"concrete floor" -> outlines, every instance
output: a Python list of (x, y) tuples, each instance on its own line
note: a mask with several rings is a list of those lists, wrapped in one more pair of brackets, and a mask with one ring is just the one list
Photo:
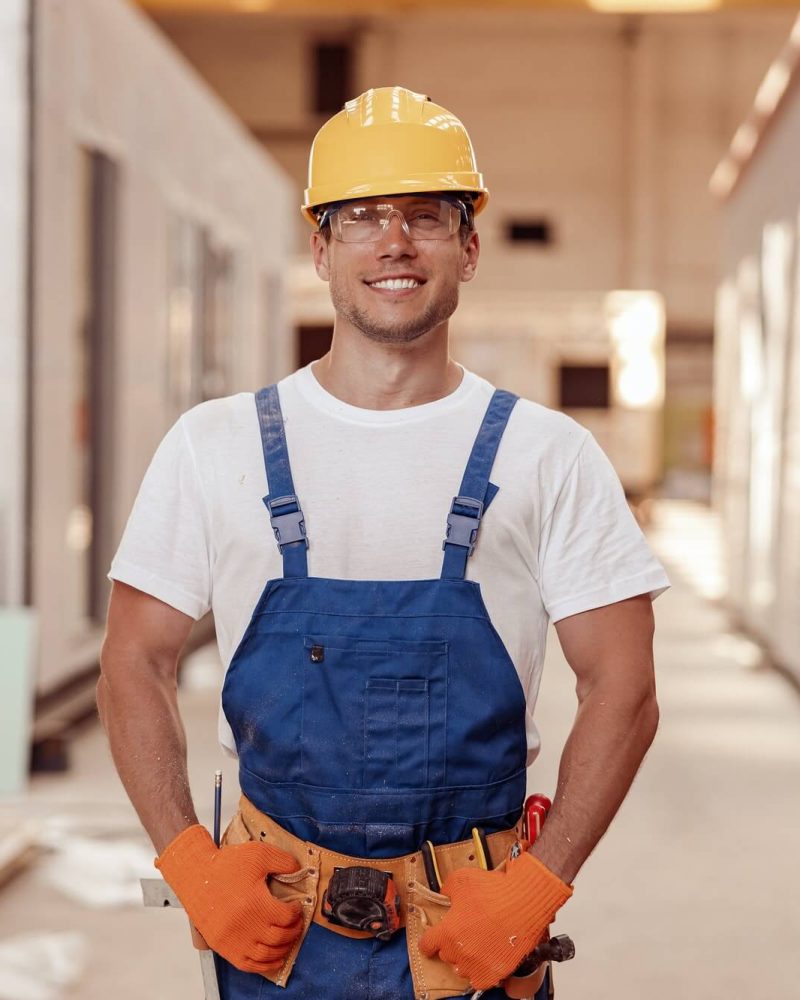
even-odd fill
[[(710, 600), (721, 588), (712, 520), (700, 507), (670, 503), (656, 505), (651, 536), (673, 579), (673, 589), (657, 601), (657, 652), (662, 720), (659, 736), (631, 793), (611, 829), (577, 879), (575, 894), (558, 919), (557, 929), (573, 935), (578, 957), (556, 971), (559, 1000), (676, 1000), (714, 1000), (742, 996), (768, 1000), (800, 999), (800, 699), (781, 677), (762, 665), (757, 648), (728, 629), (723, 611)], [(68, 900), (44, 883), (41, 865), (34, 865), (0, 891), (0, 939), (29, 930), (80, 931), (87, 940), (87, 960), (81, 980), (63, 995), (84, 1000), (201, 1000), (200, 968), (181, 913), (130, 907), (111, 911), (91, 909)], [(66, 776), (36, 777), (25, 803), (26, 813), (44, 822), (58, 816), (80, 830), (111, 836), (138, 836), (136, 819), (119, 786), (99, 726), (89, 728), (74, 744), (74, 769)], [(191, 780), (203, 820), (210, 820), (214, 768), (224, 767), (226, 812), (235, 802), (235, 768), (214, 747), (216, 696), (200, 688), (182, 692), (182, 707), (189, 735)], [(555, 640), (551, 642), (537, 718), (544, 737), (544, 750), (531, 775), (531, 789), (553, 790), (559, 751), (574, 712), (571, 676)], [(195, 663), (194, 680), (216, 671), (208, 655)]]

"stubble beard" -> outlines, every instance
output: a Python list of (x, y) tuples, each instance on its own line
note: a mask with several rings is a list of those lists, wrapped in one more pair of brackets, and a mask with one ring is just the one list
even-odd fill
[(457, 307), (459, 299), (459, 291), (458, 284), (448, 285), (439, 297), (430, 303), (424, 311), (403, 322), (387, 323), (380, 323), (365, 310), (360, 308), (343, 294), (337, 282), (333, 281), (330, 284), (330, 295), (335, 311), (373, 342), (385, 344), (409, 344), (435, 329), (451, 317)]

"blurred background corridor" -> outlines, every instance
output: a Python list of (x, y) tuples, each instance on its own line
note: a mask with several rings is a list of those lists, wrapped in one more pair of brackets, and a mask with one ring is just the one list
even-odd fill
[[(364, 0), (4, 0), (0, 13), (0, 214), (0, 711), (0, 1000), (201, 997), (200, 970), (181, 915), (143, 910), (136, 878), (153, 873), (151, 851), (113, 769), (93, 703), (112, 559), (144, 470), (159, 440), (180, 414), (201, 401), (262, 386), (325, 354), (332, 334), (333, 307), (307, 256), (308, 228), (298, 214), (310, 141), (323, 121), (366, 88), (402, 84), (454, 110), (469, 129), (492, 200), (479, 221), (482, 263), (451, 324), (454, 357), (492, 382), (569, 414), (591, 430), (615, 466), (632, 507), (674, 582), (655, 607), (662, 728), (634, 788), (557, 925), (575, 938), (579, 957), (556, 972), (559, 998), (800, 998), (800, 796), (800, 125), (800, 7), (726, 0), (514, 0), (503, 3)], [(213, 770), (224, 768), (226, 809), (236, 802), (236, 770), (214, 743), (221, 673), (209, 617), (196, 624), (180, 674), (193, 788), (203, 821), (210, 817)], [(537, 715), (544, 748), (530, 775), (531, 789), (553, 794), (559, 752), (574, 712), (571, 675), (552, 636)]]

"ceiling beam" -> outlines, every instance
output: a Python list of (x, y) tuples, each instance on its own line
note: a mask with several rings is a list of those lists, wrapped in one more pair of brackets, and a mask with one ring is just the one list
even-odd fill
[(227, 14), (321, 15), (336, 16), (352, 14), (366, 15), (391, 14), (435, 10), (493, 9), (560, 10), (587, 11), (602, 8), (614, 13), (662, 13), (670, 11), (686, 12), (690, 10), (705, 11), (712, 9), (759, 11), (773, 11), (777, 9), (797, 9), (797, 0), (664, 0), (495, 0), (491, 2), (484, 0), (136, 0), (139, 6), (148, 11), (161, 14), (172, 13), (198, 14), (202, 13)]

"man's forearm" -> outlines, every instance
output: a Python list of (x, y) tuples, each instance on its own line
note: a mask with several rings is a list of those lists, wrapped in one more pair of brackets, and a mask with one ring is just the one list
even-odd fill
[(104, 669), (97, 687), (97, 698), (100, 717), (108, 736), (113, 758), (124, 787), (158, 853), (181, 831), (197, 821), (189, 786), (186, 761), (186, 739), (177, 704), (175, 679), (156, 669), (143, 669), (143, 664), (136, 662), (125, 664), (115, 662), (112, 669)]
[(635, 696), (615, 683), (600, 682), (581, 701), (560, 761), (558, 784), (552, 808), (542, 832), (531, 852), (567, 883), (571, 882), (602, 836), (619, 808), (654, 737), (658, 722), (658, 710), (654, 692), (650, 689)]

